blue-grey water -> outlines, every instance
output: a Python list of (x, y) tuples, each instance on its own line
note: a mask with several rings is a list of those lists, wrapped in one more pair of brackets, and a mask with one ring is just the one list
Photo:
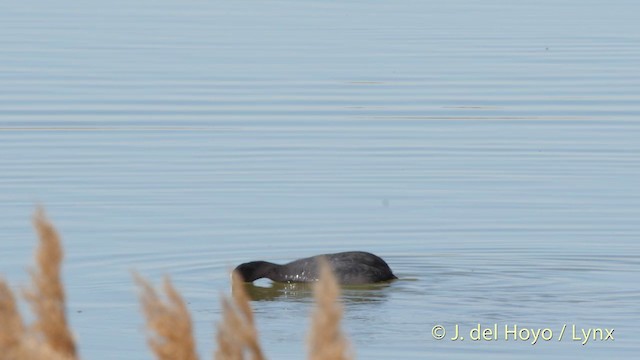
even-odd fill
[[(635, 1), (226, 1), (42, 1), (0, 2), (0, 273), (18, 292), (28, 281), (27, 271), (36, 243), (30, 220), (36, 204), (42, 204), (63, 235), (66, 254), (64, 273), (70, 319), (83, 359), (151, 359), (130, 270), (135, 270), (157, 282), (168, 273), (192, 310), (201, 358), (212, 358), (215, 325), (220, 319), (219, 296), (229, 293), (228, 270), (239, 263), (259, 259), (282, 262), (314, 254), (356, 249), (371, 251), (385, 258), (401, 279), (386, 286), (343, 291), (344, 328), (359, 359), (535, 359), (634, 358), (640, 350), (640, 41), (639, 3)], [(251, 291), (262, 343), (269, 359), (303, 359), (312, 301), (309, 289), (260, 282)], [(505, 340), (504, 326), (550, 330), (552, 340)], [(585, 345), (571, 338), (572, 328), (613, 330), (614, 340), (592, 339)], [(498, 340), (471, 341), (468, 335), (479, 324), (483, 328), (499, 327)], [(436, 324), (448, 330), (444, 341), (431, 336)], [(465, 341), (451, 341), (457, 324)], [(567, 325), (563, 340), (558, 340), (563, 325)]]

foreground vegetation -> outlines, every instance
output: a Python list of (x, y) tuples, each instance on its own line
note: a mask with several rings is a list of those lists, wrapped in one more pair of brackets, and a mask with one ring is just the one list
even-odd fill
[[(32, 324), (26, 324), (18, 309), (16, 297), (6, 282), (0, 277), (0, 359), (20, 360), (25, 359), (79, 359), (79, 351), (66, 315), (65, 294), (61, 276), (63, 253), (60, 236), (41, 208), (34, 215), (33, 222), (40, 241), (35, 256), (35, 265), (31, 270), (31, 283), (23, 296), (30, 306), (34, 320)], [(156, 289), (140, 275), (134, 273), (134, 279), (140, 291), (140, 300), (148, 331), (148, 345), (157, 359), (178, 359), (193, 360), (198, 358), (190, 314), (182, 297), (172, 284), (169, 278), (165, 277), (161, 290)], [(217, 360), (265, 359), (260, 343), (250, 302), (239, 276), (232, 274), (232, 297), (222, 299), (222, 321), (218, 324), (216, 337), (217, 347), (212, 357)], [(337, 300), (340, 289), (327, 263), (322, 265), (321, 279), (314, 287), (315, 308), (313, 313), (309, 338), (309, 360), (337, 360), (350, 359), (349, 345), (340, 328), (342, 309)]]

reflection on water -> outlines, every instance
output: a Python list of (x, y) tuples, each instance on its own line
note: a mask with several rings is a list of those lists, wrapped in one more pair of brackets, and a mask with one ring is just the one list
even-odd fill
[[(313, 283), (286, 283), (272, 282), (267, 286), (261, 286), (250, 283), (244, 283), (245, 289), (252, 300), (257, 301), (295, 301), (308, 302), (312, 301), (313, 295)], [(376, 284), (341, 286), (341, 290), (342, 298), (345, 303), (371, 302), (384, 300), (387, 296), (392, 283), (379, 283)]]

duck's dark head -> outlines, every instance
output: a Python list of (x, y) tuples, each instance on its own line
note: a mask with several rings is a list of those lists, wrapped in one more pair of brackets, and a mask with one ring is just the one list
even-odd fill
[(252, 262), (244, 263), (236, 267), (234, 271), (241, 276), (242, 280), (246, 282), (252, 282), (258, 279), (262, 278), (269, 277), (270, 272), (278, 265), (264, 261), (254, 261)]

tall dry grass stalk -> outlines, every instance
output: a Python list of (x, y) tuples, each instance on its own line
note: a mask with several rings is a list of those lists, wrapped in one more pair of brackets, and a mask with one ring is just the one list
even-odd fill
[(25, 328), (21, 317), (18, 311), (13, 293), (4, 280), (0, 278), (0, 350), (1, 348), (0, 358), (4, 358), (8, 359), (17, 357), (21, 347), (21, 343), (25, 333)]
[(34, 331), (41, 334), (45, 343), (49, 345), (55, 352), (72, 357), (76, 357), (76, 349), (74, 340), (66, 319), (65, 304), (65, 295), (60, 274), (63, 254), (60, 238), (56, 230), (46, 217), (43, 209), (38, 208), (33, 218), (33, 223), (39, 237), (39, 244), (36, 254), (36, 267), (30, 271), (32, 282), (31, 288), (25, 292), (25, 296), (36, 316), (36, 321), (34, 325)]
[(158, 359), (167, 360), (194, 360), (198, 359), (193, 333), (191, 317), (182, 297), (172, 285), (169, 278), (165, 277), (163, 284), (163, 289), (166, 296), (166, 302), (161, 297), (148, 282), (134, 272), (134, 278), (141, 291), (140, 299), (147, 323), (147, 328), (153, 332), (148, 338), (148, 344)]
[(340, 293), (340, 288), (330, 267), (326, 260), (322, 259), (320, 262), (320, 278), (314, 287), (314, 296), (316, 303), (316, 308), (312, 315), (311, 330), (309, 336), (309, 360), (344, 360), (351, 359), (349, 344), (346, 338), (343, 334), (340, 328), (340, 323), (342, 316), (342, 307), (338, 301)]
[(25, 325), (17, 309), (15, 297), (6, 283), (0, 279), (0, 359), (77, 359), (75, 343), (66, 319), (65, 302), (65, 296), (60, 275), (63, 255), (60, 238), (54, 227), (46, 218), (43, 209), (38, 209), (34, 216), (33, 222), (39, 238), (39, 244), (36, 254), (36, 266), (31, 271), (32, 284), (29, 290), (25, 291), (25, 297), (30, 304), (35, 316), (35, 321), (29, 328)]
[(223, 318), (222, 323), (218, 325), (217, 341), (218, 347), (214, 355), (215, 360), (243, 360), (247, 354), (251, 360), (264, 360), (265, 358), (259, 343), (252, 310), (250, 305), (249, 298), (245, 290), (243, 282), (238, 274), (232, 272), (232, 292), (233, 304), (226, 298), (222, 298)]

